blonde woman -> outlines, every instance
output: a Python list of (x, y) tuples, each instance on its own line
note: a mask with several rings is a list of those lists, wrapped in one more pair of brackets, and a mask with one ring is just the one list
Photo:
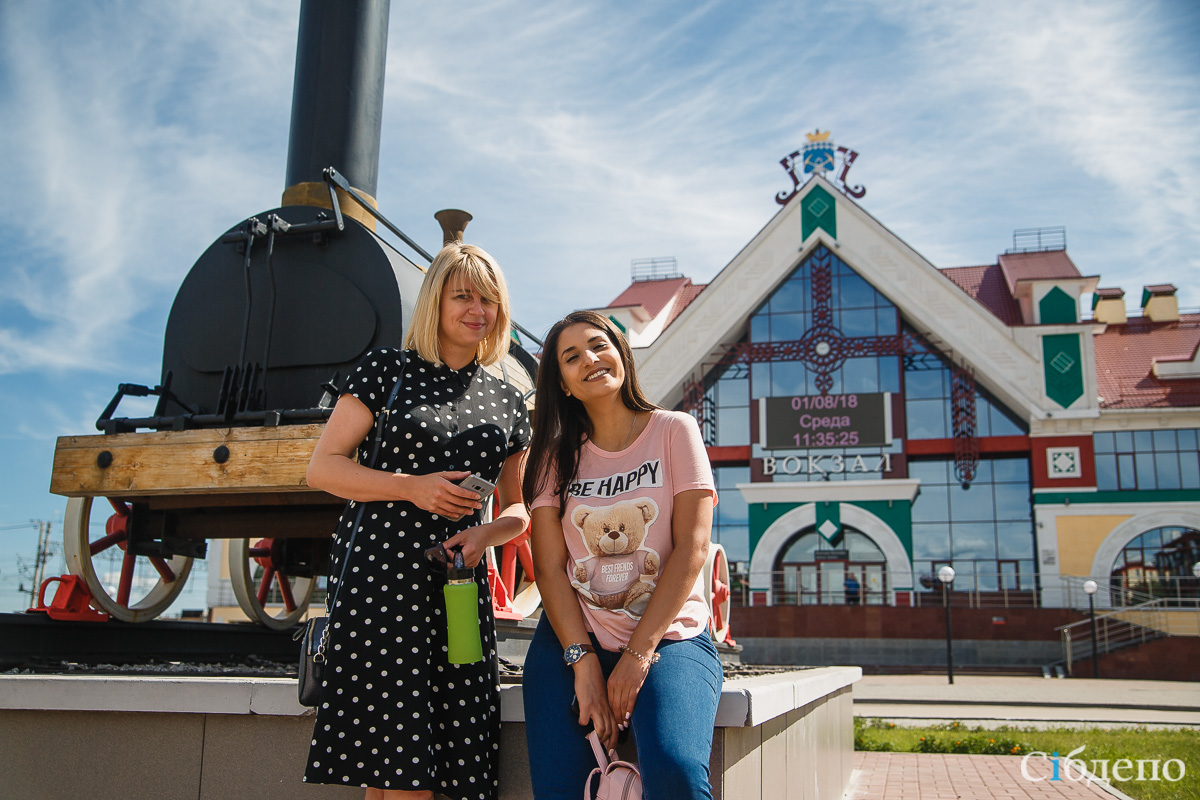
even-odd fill
[[(338, 597), (330, 613), (328, 661), (304, 781), (365, 787), (367, 800), (431, 800), (435, 793), (459, 800), (492, 800), (498, 796), (499, 702), (493, 616), (483, 556), (487, 547), (510, 541), (526, 528), (528, 517), (521, 499), (521, 473), (531, 431), (521, 393), (482, 369), (505, 356), (510, 338), (510, 306), (503, 274), (491, 256), (478, 247), (453, 242), (442, 249), (432, 263), (419, 294), (403, 350), (389, 347), (369, 352), (353, 372), (314, 451), (308, 471), (308, 484), (349, 500), (336, 533), (329, 595)], [(441, 577), (425, 563), (424, 552), (435, 546), (460, 547), (467, 565), (475, 567), (484, 660), (474, 664), (449, 664)], [(474, 473), (497, 485), (493, 521), (482, 523), (480, 496), (457, 484)], [(375, 468), (363, 466), (372, 447), (376, 417), (389, 413)], [(345, 551), (362, 503), (367, 504), (350, 553)], [(400, 386), (391, 410), (383, 409), (399, 380)], [(336, 581), (346, 558), (343, 587)]]

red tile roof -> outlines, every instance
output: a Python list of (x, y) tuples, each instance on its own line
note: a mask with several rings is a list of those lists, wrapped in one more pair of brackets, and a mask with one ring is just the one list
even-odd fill
[(672, 324), (679, 315), (707, 286), (707, 284), (696, 285), (689, 283), (680, 293), (672, 310), (664, 326), (664, 329)]
[(1168, 408), (1200, 406), (1200, 379), (1158, 379), (1153, 374), (1154, 357), (1167, 358), (1194, 354), (1200, 343), (1200, 314), (1183, 314), (1178, 322), (1154, 322), (1144, 317), (1131, 318), (1126, 324), (1109, 325), (1104, 333), (1094, 337), (1098, 392), (1103, 399), (1100, 408)]
[(1003, 254), (999, 256), (999, 266), (1005, 277), (1010, 293), (1015, 293), (1017, 282), (1023, 280), (1039, 280), (1083, 277), (1064, 250)]
[(1011, 294), (1001, 267), (996, 265), (950, 268), (939, 270), (970, 296), (990, 311), (1006, 325), (1013, 326), (1022, 324), (1021, 313), (1017, 302)]
[(691, 284), (691, 279), (684, 277), (657, 280), (635, 281), (606, 307), (613, 308), (642, 305), (652, 317), (656, 317), (674, 299), (681, 289)]

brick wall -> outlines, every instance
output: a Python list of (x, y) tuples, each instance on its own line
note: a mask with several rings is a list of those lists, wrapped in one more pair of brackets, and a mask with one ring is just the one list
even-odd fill
[[(884, 606), (758, 606), (732, 608), (731, 631), (733, 637), (761, 637), (941, 639), (945, 637), (945, 613), (943, 608), (907, 608)], [(955, 639), (998, 640), (1059, 640), (1055, 627), (1086, 619), (1085, 615), (1069, 609), (1036, 609), (1032, 608), (992, 609), (952, 608), (952, 632)]]
[[(1171, 637), (1148, 642), (1103, 655), (1099, 659), (1099, 675), (1105, 679), (1130, 679), (1184, 681), (1197, 681), (1200, 676), (1200, 637)], [(1092, 677), (1092, 662), (1089, 658), (1073, 664), (1073, 677)]]

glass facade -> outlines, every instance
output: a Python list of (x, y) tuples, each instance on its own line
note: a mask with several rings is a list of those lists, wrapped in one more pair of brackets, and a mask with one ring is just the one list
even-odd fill
[(736, 487), (738, 483), (747, 483), (751, 480), (749, 466), (720, 466), (713, 469), (717, 490), (718, 502), (714, 510), (712, 541), (723, 546), (729, 563), (746, 562), (750, 556), (749, 548), (748, 505), (741, 493)]
[[(910, 328), (905, 327), (912, 335), (912, 342), (924, 351), (905, 357), (904, 388), (906, 431), (909, 439), (941, 439), (954, 437), (951, 409), (951, 369), (942, 356), (936, 353)], [(980, 437), (1023, 435), (1028, 432), (1026, 427), (1001, 406), (982, 388), (976, 387), (976, 435)]]
[[(966, 582), (985, 592), (999, 588), (1027, 588), (1035, 570), (1031, 496), (1031, 474), (1028, 455), (981, 460), (976, 480), (965, 490), (954, 478), (954, 450), (939, 458), (904, 462), (905, 440), (949, 440), (954, 437), (951, 390), (953, 373), (950, 364), (911, 327), (892, 303), (830, 251), (818, 247), (749, 318), (745, 342), (754, 345), (784, 345), (819, 336), (833, 343), (833, 354), (822, 363), (788, 360), (787, 351), (809, 352), (803, 348), (777, 347), (780, 357), (720, 368), (709, 375), (704, 405), (706, 443), (717, 446), (749, 446), (750, 462), (772, 457), (780, 467), (766, 479), (776, 482), (869, 480), (887, 477), (919, 477), (922, 486), (913, 507), (913, 556), (916, 575), (951, 562)], [(828, 395), (892, 393), (894, 414), (890, 446), (765, 450), (750, 427), (759, 398), (820, 395), (819, 382), (829, 381)], [(748, 510), (735, 486), (751, 480), (750, 464), (716, 469), (720, 501), (714, 515), (714, 539), (724, 545), (732, 562), (749, 560)], [(983, 437), (1027, 435), (1027, 428), (984, 391), (976, 389), (976, 436)], [(819, 464), (841, 463), (845, 470), (811, 470), (815, 458)], [(794, 542), (786, 558), (802, 542), (815, 541), (810, 535)], [(859, 456), (866, 470), (850, 471)]]
[(1200, 489), (1200, 454), (1198, 450), (1198, 431), (1194, 429), (1134, 431), (1096, 433), (1093, 437), (1097, 486), (1099, 491)]
[(908, 474), (921, 480), (920, 491), (912, 507), (913, 564), (916, 576), (933, 576), (938, 566), (949, 563), (957, 572), (955, 587), (972, 587), (982, 591), (1031, 588), (1035, 568), (1029, 461), (1026, 457), (981, 459), (975, 481), (966, 490), (954, 477), (954, 459), (911, 461)]

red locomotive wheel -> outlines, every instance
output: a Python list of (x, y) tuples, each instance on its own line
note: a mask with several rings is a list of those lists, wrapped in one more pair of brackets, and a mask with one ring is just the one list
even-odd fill
[[(165, 611), (182, 591), (192, 567), (193, 559), (185, 556), (176, 556), (170, 559), (134, 555), (126, 550), (129, 506), (121, 500), (108, 500), (115, 512), (106, 522), (104, 535), (93, 540), (90, 533), (90, 517), (94, 498), (69, 498), (64, 519), (64, 553), (69, 573), (82, 577), (95, 601), (95, 605), (115, 618), (127, 622), (142, 622), (152, 620)], [(110, 556), (118, 552), (122, 553), (119, 565)]]
[(730, 636), (729, 618), (732, 606), (728, 560), (724, 548), (718, 544), (711, 544), (706, 564), (703, 571), (705, 598), (709, 606), (712, 617), (713, 639), (718, 643), (726, 641)]
[(235, 596), (243, 612), (251, 619), (275, 630), (284, 630), (292, 627), (305, 618), (316, 582), (314, 578), (287, 576), (283, 563), (281, 549), (274, 539), (263, 539), (253, 542), (247, 539), (227, 539), (229, 573)]

